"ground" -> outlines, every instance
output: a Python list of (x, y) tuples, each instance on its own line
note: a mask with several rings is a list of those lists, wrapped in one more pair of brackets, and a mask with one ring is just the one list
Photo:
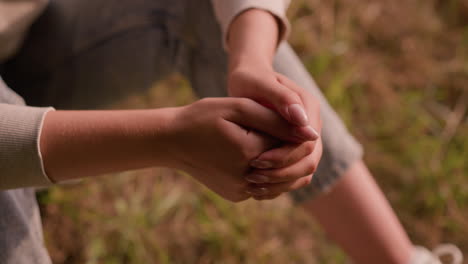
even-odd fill
[[(382, 0), (378, 1), (364, 0), (295, 0), (289, 10), (293, 30), (290, 41), (330, 102), (365, 148), (365, 160), (415, 243), (430, 247), (442, 242), (453, 242), (468, 254), (468, 0)], [(235, 205), (224, 201), (195, 182), (186, 174), (165, 169), (150, 169), (141, 171), (104, 176), (77, 184), (53, 188), (38, 195), (42, 210), (46, 242), (55, 263), (234, 263), (348, 263), (345, 254), (330, 241), (315, 223), (298, 207), (293, 207), (286, 195), (270, 202), (249, 201)], [(194, 99), (187, 82), (179, 76), (174, 76), (157, 85), (147, 94), (129, 98), (118, 106), (127, 108), (144, 108), (186, 104)]]

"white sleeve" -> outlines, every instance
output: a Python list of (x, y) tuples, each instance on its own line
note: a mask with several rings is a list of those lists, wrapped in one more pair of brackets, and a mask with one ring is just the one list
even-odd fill
[(211, 0), (212, 2), (216, 17), (221, 27), (223, 34), (223, 45), (226, 50), (226, 39), (230, 24), (239, 14), (249, 9), (255, 8), (265, 10), (269, 12), (277, 18), (280, 23), (279, 37), (281, 42), (288, 37), (290, 30), (290, 25), (286, 15), (286, 11), (290, 3), (290, 0)]
[(32, 107), (26, 106), (21, 97), (8, 88), (0, 77), (0, 190), (11, 189), (25, 187), (34, 187), (51, 185), (52, 183), (44, 171), (39, 145), (40, 132), (45, 114), (55, 109), (50, 107), (46, 108)]

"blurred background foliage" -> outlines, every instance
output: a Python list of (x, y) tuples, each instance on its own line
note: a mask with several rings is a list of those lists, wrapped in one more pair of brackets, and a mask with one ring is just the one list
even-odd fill
[[(442, 242), (457, 243), (464, 252), (468, 254), (468, 0), (354, 0), (294, 0), (289, 10), (293, 31), (289, 40), (331, 103), (366, 149), (365, 159), (413, 240), (419, 244), (430, 247)], [(164, 169), (149, 169), (86, 180), (79, 184), (53, 188), (38, 195), (44, 219), (46, 241), (54, 263), (228, 263), (348, 263), (346, 255), (327, 238), (314, 221), (298, 207), (294, 207), (286, 195), (270, 202), (249, 201), (235, 205), (224, 201), (182, 173)], [(145, 95), (130, 97), (118, 107), (130, 108), (155, 107), (187, 104), (195, 99), (186, 80), (176, 75), (158, 84)]]

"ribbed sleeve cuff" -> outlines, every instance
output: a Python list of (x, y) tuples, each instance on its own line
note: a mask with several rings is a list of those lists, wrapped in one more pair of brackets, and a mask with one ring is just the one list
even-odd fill
[(0, 104), (0, 185), (0, 189), (10, 189), (35, 186), (35, 187), (52, 185), (52, 183), (45, 173), (39, 147), (39, 139), (43, 121), (47, 112), (54, 110), (53, 108), (43, 108), (4, 104)]
[(279, 43), (288, 38), (290, 31), (290, 24), (285, 14), (291, 0), (212, 0), (216, 17), (221, 27), (223, 34), (223, 46), (226, 51), (227, 49), (227, 34), (232, 21), (241, 13), (249, 9), (255, 8), (267, 11), (274, 15), (280, 22)]

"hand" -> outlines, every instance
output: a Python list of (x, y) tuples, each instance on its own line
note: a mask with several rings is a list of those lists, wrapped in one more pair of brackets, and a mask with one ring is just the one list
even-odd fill
[[(185, 170), (220, 195), (232, 201), (240, 201), (249, 197), (245, 192), (248, 184), (243, 178), (249, 169), (249, 162), (278, 143), (278, 139), (286, 141), (301, 141), (294, 133), (295, 129), (276, 113), (249, 99), (241, 98), (219, 98), (217, 99), (205, 99), (184, 107), (143, 110), (71, 111), (53, 111), (46, 115), (39, 143), (46, 173), (55, 182), (153, 166), (164, 166)], [(271, 136), (258, 132), (272, 129)]]
[[(251, 162), (253, 169), (245, 179), (250, 182), (248, 192), (253, 195), (255, 199), (272, 199), (284, 192), (303, 187), (309, 184), (316, 169), (322, 153), (322, 143), (320, 137), (315, 141), (308, 141), (301, 144), (284, 144), (279, 148), (273, 149), (264, 153)], [(257, 66), (253, 67), (238, 67), (231, 71), (229, 79), (229, 93), (234, 96), (246, 96), (272, 108), (276, 110), (292, 124), (303, 125), (300, 116), (301, 111), (293, 112), (297, 114), (296, 118), (289, 115), (291, 111), (279, 111), (283, 109), (287, 109), (289, 105), (297, 104), (304, 108), (306, 117), (306, 124), (320, 131), (321, 123), (317, 100), (286, 77), (273, 71), (270, 67)]]
[[(278, 41), (279, 33), (278, 20), (268, 12), (256, 9), (251, 9), (237, 16), (230, 26), (227, 40), (229, 56), (229, 67), (228, 90), (230, 95), (234, 97), (243, 97), (252, 99), (276, 111), (292, 124), (303, 131), (307, 131), (309, 135), (314, 135), (315, 142), (307, 142), (294, 145), (284, 143), (281, 147), (262, 154), (251, 166), (259, 168), (253, 171), (247, 179), (252, 181), (254, 172), (275, 182), (281, 181), (281, 183), (270, 183), (258, 186), (260, 189), (249, 189), (253, 195), (255, 190), (263, 194), (268, 193), (267, 196), (255, 196), (255, 198), (272, 198), (283, 191), (293, 189), (304, 185), (310, 181), (311, 176), (306, 176), (315, 170), (322, 152), (319, 136), (321, 124), (317, 100), (287, 78), (275, 72), (271, 66)], [(273, 133), (271, 128), (264, 133)]]
[[(209, 188), (228, 200), (238, 202), (246, 199), (252, 196), (246, 193), (248, 183), (243, 178), (250, 169), (249, 162), (257, 157), (262, 153), (272, 148), (278, 143), (278, 139), (286, 141), (298, 141), (297, 137), (292, 134), (293, 126), (272, 110), (264, 107), (250, 99), (240, 98), (210, 98), (201, 100), (185, 107), (177, 108), (172, 121), (168, 121), (165, 141), (169, 143), (166, 148), (168, 165), (183, 170), (187, 172)], [(269, 136), (260, 132), (270, 130)]]
[[(318, 101), (300, 87), (286, 77), (274, 71), (270, 66), (253, 63), (248, 62), (234, 67), (229, 73), (228, 82), (228, 91), (230, 96), (235, 97), (245, 97), (256, 101), (275, 110), (287, 120), (291, 123), (300, 126), (305, 126), (318, 137), (318, 132), (321, 127)], [(306, 109), (305, 102), (306, 96), (310, 102)]]

